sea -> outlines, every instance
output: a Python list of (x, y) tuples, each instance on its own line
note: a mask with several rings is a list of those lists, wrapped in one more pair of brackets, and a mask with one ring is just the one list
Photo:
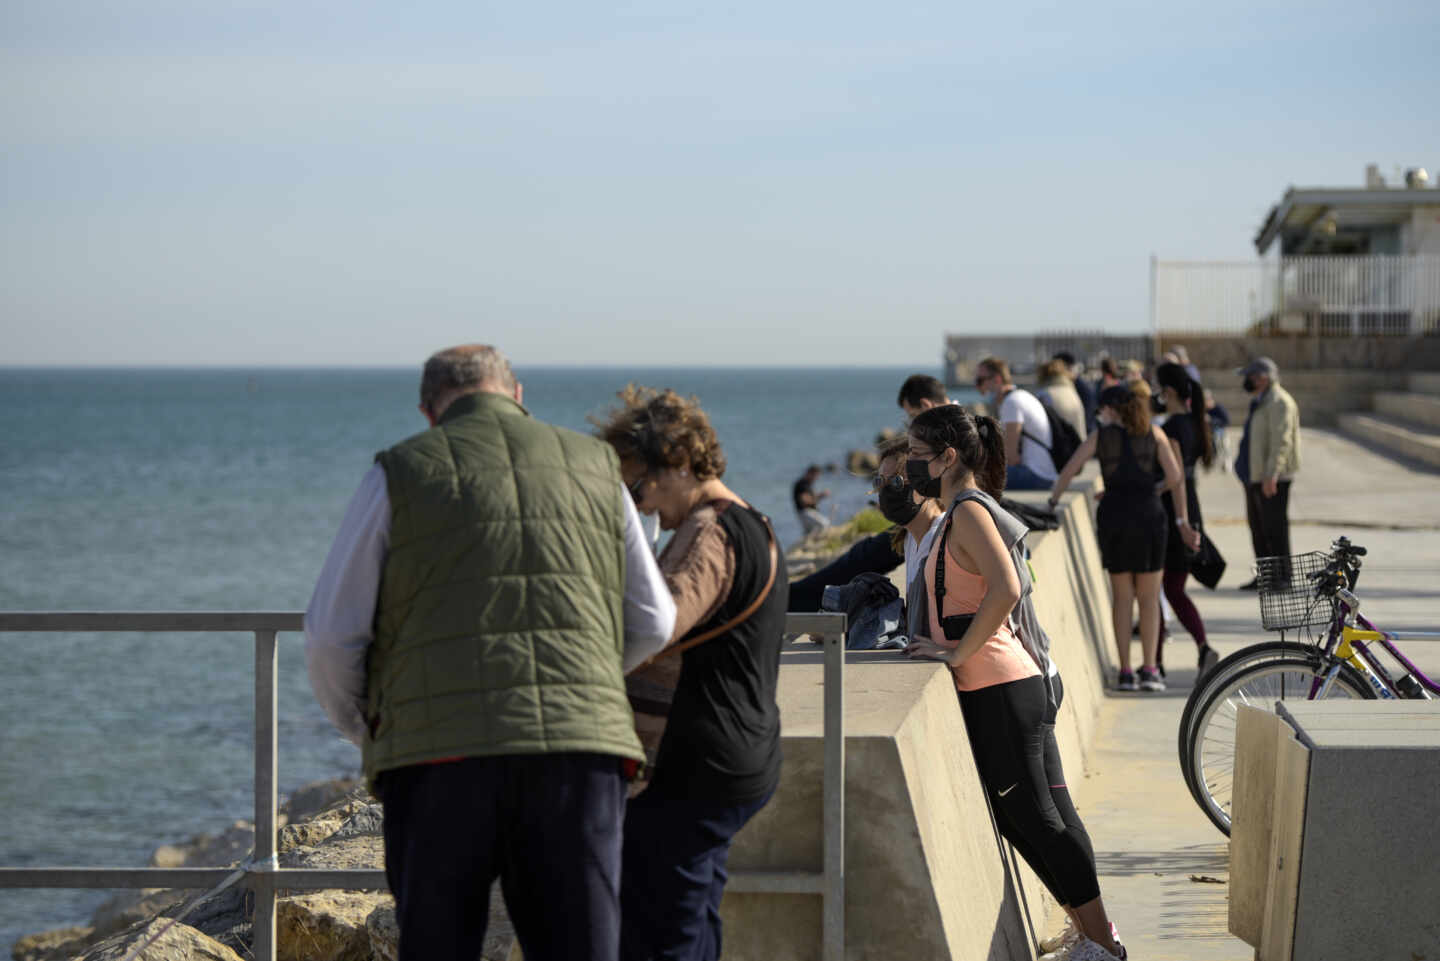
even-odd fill
[[(376, 452), (424, 428), (418, 405), (418, 371), (406, 369), (0, 369), (0, 611), (303, 610), (349, 499)], [(219, 830), (252, 815), (253, 641), (248, 634), (9, 633), (0, 641), (0, 866), (143, 867), (156, 846)], [(880, 430), (904, 427), (895, 394), (911, 368), (569, 368), (517, 369), (528, 410), (545, 421), (587, 433), (630, 381), (695, 396), (708, 414), (727, 456), (726, 483), (770, 516), (783, 544), (800, 539), (790, 487), (810, 462), (822, 465), (823, 511), (842, 521), (867, 504), (868, 480), (845, 473), (847, 451), (870, 448)], [(336, 734), (310, 695), (299, 634), (282, 634), (279, 643), (279, 786), (282, 796), (311, 781), (358, 773), (359, 751)], [(112, 892), (0, 890), (0, 951), (24, 934), (85, 921)]]

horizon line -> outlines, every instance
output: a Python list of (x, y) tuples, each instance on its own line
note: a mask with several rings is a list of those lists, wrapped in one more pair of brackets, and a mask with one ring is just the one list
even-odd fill
[[(124, 364), (33, 363), (29, 364), (0, 364), (0, 371), (168, 371), (191, 370), (226, 371), (287, 370), (363, 371), (415, 371), (423, 368), (423, 364), (313, 364), (277, 363), (246, 365), (189, 363)], [(658, 369), (677, 370), (724, 370), (747, 369), (798, 370), (870, 370), (943, 368), (942, 364), (925, 365), (888, 363), (880, 364), (843, 363), (831, 364), (805, 363), (772, 363), (704, 364), (690, 363), (596, 364), (572, 363), (516, 364), (512, 362), (512, 370), (581, 370), (614, 371)]]

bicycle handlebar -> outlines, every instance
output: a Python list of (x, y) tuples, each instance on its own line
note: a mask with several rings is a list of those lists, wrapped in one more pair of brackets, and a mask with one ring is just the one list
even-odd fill
[(1348, 537), (1342, 536), (1331, 543), (1332, 550), (1335, 554), (1353, 557), (1361, 557), (1366, 556), (1367, 552), (1366, 548), (1354, 545), (1353, 546)]

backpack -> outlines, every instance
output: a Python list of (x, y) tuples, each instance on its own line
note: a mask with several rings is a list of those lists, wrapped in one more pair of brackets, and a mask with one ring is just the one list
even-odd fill
[(1063, 471), (1065, 466), (1081, 445), (1082, 439), (1072, 425), (1061, 417), (1050, 403), (1038, 395), (1033, 395), (1039, 401), (1046, 415), (1051, 432), (1052, 444), (1047, 447), (1031, 434), (1022, 432), (1022, 436), (1045, 448), (1050, 455), (1054, 467), (1057, 472)]

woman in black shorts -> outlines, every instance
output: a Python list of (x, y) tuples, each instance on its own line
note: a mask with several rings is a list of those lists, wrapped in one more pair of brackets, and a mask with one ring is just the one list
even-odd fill
[[(1055, 481), (1050, 500), (1053, 505), (1091, 456), (1099, 456), (1105, 488), (1097, 513), (1097, 530), (1103, 565), (1109, 573), (1112, 590), (1112, 618), (1119, 662), (1118, 689), (1160, 691), (1166, 688), (1157, 668), (1160, 610), (1159, 599), (1168, 533), (1166, 513), (1159, 497), (1161, 490), (1177, 490), (1183, 482), (1183, 473), (1166, 435), (1149, 420), (1149, 388), (1141, 381), (1104, 389), (1098, 400), (1098, 429), (1087, 437)], [(1143, 661), (1138, 676), (1131, 669), (1131, 615), (1138, 601)], [(1190, 528), (1185, 507), (1177, 505), (1177, 524), (1181, 536), (1198, 546), (1198, 533)], [(1158, 471), (1163, 471), (1164, 482), (1156, 485)]]

